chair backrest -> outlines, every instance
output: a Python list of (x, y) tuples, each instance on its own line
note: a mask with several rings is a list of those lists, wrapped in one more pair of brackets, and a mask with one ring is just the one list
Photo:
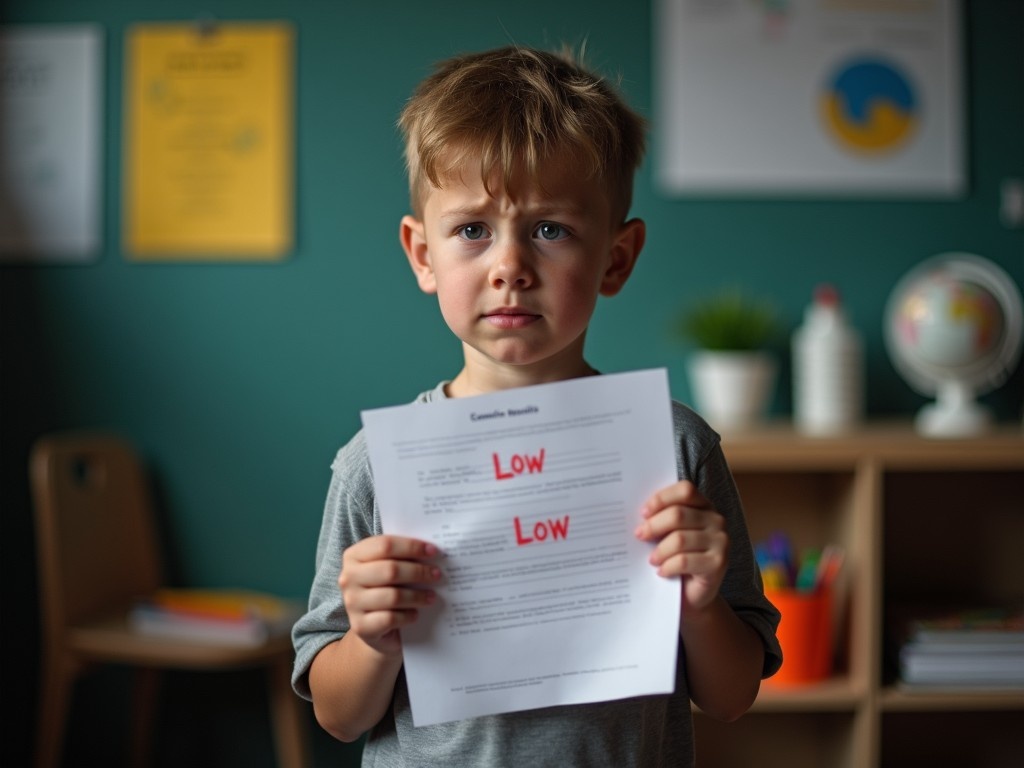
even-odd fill
[(148, 477), (131, 443), (114, 434), (77, 432), (42, 436), (33, 446), (30, 458), (30, 474), (35, 516), (42, 616), (45, 634), (53, 641), (78, 620), (102, 616), (128, 606), (135, 600), (161, 586), (162, 570), (157, 530)]

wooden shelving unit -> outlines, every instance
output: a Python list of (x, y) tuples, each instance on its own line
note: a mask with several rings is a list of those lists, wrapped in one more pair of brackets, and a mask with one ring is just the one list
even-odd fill
[(892, 615), (908, 605), (1024, 600), (1024, 430), (1015, 424), (973, 439), (922, 439), (907, 423), (875, 423), (840, 437), (809, 437), (796, 434), (788, 425), (766, 426), (755, 431), (723, 435), (723, 446), (741, 493), (752, 538), (759, 541), (775, 530), (786, 530), (797, 548), (839, 542), (848, 554), (838, 588), (834, 620), (837, 645), (833, 676), (822, 684), (784, 689), (766, 683), (751, 712), (735, 723), (723, 724), (697, 713), (697, 764), (711, 766), (785, 766), (789, 768), (883, 768), (913, 764), (971, 765), (980, 768), (1019, 766), (1024, 750), (1024, 693), (908, 693), (900, 689), (891, 660)]

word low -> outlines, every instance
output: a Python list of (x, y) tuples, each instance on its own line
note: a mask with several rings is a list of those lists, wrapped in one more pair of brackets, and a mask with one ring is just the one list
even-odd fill
[(520, 519), (517, 515), (513, 520), (517, 546), (527, 545), (535, 541), (540, 542), (544, 541), (550, 536), (553, 540), (566, 539), (568, 534), (570, 517), (567, 515), (560, 519), (551, 519), (538, 521), (533, 525), (532, 536), (524, 535)]
[(510, 479), (519, 475), (541, 473), (543, 469), (545, 451), (542, 447), (537, 455), (528, 455), (513, 454), (509, 462), (509, 469), (503, 469), (500, 457), (496, 452), (492, 454), (496, 480), (503, 480)]

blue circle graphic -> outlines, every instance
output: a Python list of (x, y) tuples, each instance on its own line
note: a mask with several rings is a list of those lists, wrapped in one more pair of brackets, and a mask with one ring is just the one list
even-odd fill
[(915, 130), (919, 121), (919, 107), (917, 97), (909, 79), (896, 65), (871, 57), (860, 57), (847, 62), (841, 66), (826, 87), (822, 100), (823, 121), (833, 136), (846, 148), (867, 153), (890, 151), (905, 143)]

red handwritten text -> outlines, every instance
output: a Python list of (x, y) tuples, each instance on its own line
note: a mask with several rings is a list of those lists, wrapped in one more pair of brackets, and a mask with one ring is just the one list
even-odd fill
[(513, 519), (517, 545), (521, 546), (529, 544), (535, 541), (540, 542), (544, 541), (550, 536), (553, 540), (566, 539), (568, 534), (570, 517), (567, 515), (560, 519), (538, 521), (533, 525), (532, 536), (524, 535), (520, 519), (518, 516)]
[(525, 473), (530, 474), (539, 473), (543, 471), (545, 451), (542, 447), (538, 455), (528, 455), (513, 454), (509, 463), (509, 469), (503, 469), (498, 453), (492, 453), (496, 480), (502, 480), (509, 479)]

